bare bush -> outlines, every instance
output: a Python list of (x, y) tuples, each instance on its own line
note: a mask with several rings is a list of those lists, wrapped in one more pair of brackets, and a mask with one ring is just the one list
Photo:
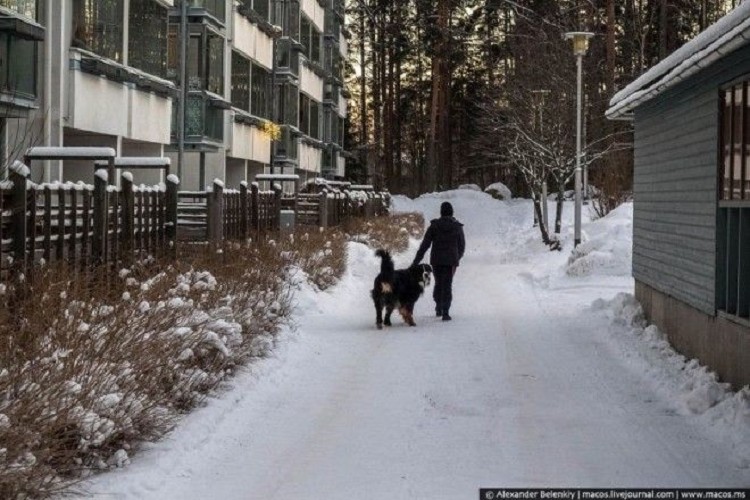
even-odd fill
[(370, 219), (354, 219), (347, 224), (344, 229), (350, 239), (364, 243), (375, 249), (382, 248), (394, 253), (407, 251), (410, 238), (421, 239), (425, 230), (425, 221), (422, 213), (400, 213), (385, 217), (381, 217)]

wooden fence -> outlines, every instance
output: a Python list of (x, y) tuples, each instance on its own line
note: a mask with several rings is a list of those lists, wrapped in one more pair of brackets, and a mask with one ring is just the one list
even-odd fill
[(294, 210), (296, 225), (327, 227), (339, 225), (352, 216), (375, 216), (384, 213), (388, 205), (387, 193), (352, 193), (335, 189), (313, 194), (301, 194), (285, 198), (278, 185), (269, 191), (261, 191), (257, 183), (242, 183), (239, 190), (227, 189), (217, 180), (208, 192), (179, 191), (179, 180), (171, 174), (161, 186), (135, 186), (129, 173), (123, 172), (119, 187), (108, 185), (107, 170), (97, 170), (94, 184), (35, 184), (30, 182), (28, 168), (11, 168), (8, 181), (0, 182), (0, 268), (6, 276), (9, 270), (24, 272), (40, 262), (65, 261), (75, 266), (98, 264), (124, 265), (143, 255), (175, 255), (178, 242), (207, 242), (218, 243), (225, 239), (243, 240), (264, 232), (281, 230), (282, 210)]

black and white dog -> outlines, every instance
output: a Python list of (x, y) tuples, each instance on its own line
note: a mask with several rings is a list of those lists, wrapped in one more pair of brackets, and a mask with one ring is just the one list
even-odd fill
[[(391, 326), (390, 318), (394, 309), (398, 308), (399, 312), (406, 323), (411, 326), (416, 326), (413, 316), (414, 305), (431, 281), (432, 267), (428, 264), (420, 264), (407, 269), (395, 270), (394, 262), (387, 251), (380, 249), (375, 254), (381, 258), (381, 270), (374, 282), (374, 287), (371, 293), (376, 311), (376, 324), (378, 329), (382, 329), (383, 325)], [(385, 318), (383, 318), (383, 308), (385, 308)]]

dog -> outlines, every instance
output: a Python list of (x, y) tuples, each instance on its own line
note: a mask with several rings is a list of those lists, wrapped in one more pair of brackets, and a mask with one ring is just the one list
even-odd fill
[[(380, 248), (375, 255), (381, 258), (381, 270), (374, 282), (374, 286), (371, 295), (376, 309), (376, 324), (378, 329), (382, 329), (383, 325), (391, 326), (391, 313), (397, 308), (403, 319), (410, 326), (416, 326), (413, 316), (414, 305), (431, 281), (432, 267), (428, 264), (421, 264), (404, 269), (396, 270), (391, 255), (386, 251)], [(382, 316), (385, 307), (385, 317)]]

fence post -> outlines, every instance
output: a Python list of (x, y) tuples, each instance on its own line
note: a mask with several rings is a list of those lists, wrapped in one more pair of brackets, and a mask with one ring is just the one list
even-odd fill
[(105, 250), (107, 235), (107, 210), (108, 212), (107, 195), (108, 174), (106, 169), (100, 169), (95, 172), (93, 200), (93, 230), (92, 249), (93, 263), (98, 264), (103, 263), (106, 257)]
[(319, 202), (319, 223), (320, 227), (327, 228), (328, 226), (328, 193), (325, 188), (321, 190)]
[(248, 185), (246, 181), (242, 181), (240, 184), (240, 234), (240, 238), (243, 240), (247, 240), (249, 232), (249, 219), (250, 217), (248, 201)]
[(30, 172), (24, 163), (14, 162), (9, 171), (9, 176), (12, 183), (12, 216), (11, 220), (12, 226), (12, 253), (15, 267), (18, 272), (23, 272), (26, 268), (27, 260), (26, 256), (27, 216), (27, 207), (28, 203), (27, 194), (27, 182)]
[(122, 198), (122, 228), (121, 253), (126, 263), (131, 263), (134, 255), (134, 231), (135, 213), (133, 183), (133, 176), (128, 172), (123, 172), (121, 176)]
[(259, 231), (259, 186), (257, 182), (253, 182), (251, 185), (251, 216), (250, 221), (251, 227), (253, 231)]
[(165, 233), (168, 246), (168, 253), (172, 258), (176, 258), (177, 252), (178, 209), (178, 190), (180, 182), (179, 178), (173, 174), (167, 175), (166, 190), (166, 208)]
[(273, 184), (274, 200), (274, 223), (273, 229), (277, 231), (280, 230), (281, 224), (281, 209), (282, 189), (279, 184)]
[(208, 234), (209, 242), (216, 244), (220, 243), (223, 238), (223, 221), (224, 183), (216, 178), (213, 183), (212, 190), (208, 195)]

